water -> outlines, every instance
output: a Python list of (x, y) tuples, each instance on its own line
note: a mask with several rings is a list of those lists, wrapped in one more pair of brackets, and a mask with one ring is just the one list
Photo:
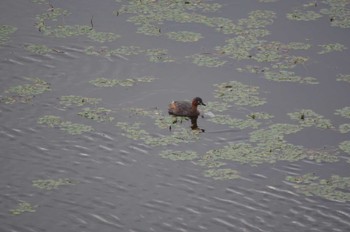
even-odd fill
[[(40, 4), (29, 1), (6, 1), (1, 4), (1, 25), (12, 25), (18, 29), (0, 46), (1, 53), (0, 66), (1, 74), (0, 97), (9, 96), (9, 87), (33, 83), (25, 77), (37, 77), (49, 83), (51, 90), (35, 96), (27, 103), (0, 104), (1, 190), (0, 230), (5, 232), (22, 231), (192, 231), (350, 231), (350, 209), (348, 201), (334, 201), (321, 196), (307, 196), (297, 190), (285, 177), (314, 173), (322, 179), (329, 179), (331, 175), (349, 176), (348, 154), (337, 147), (341, 142), (349, 140), (348, 133), (339, 133), (338, 125), (349, 123), (349, 119), (334, 114), (335, 110), (348, 106), (350, 83), (335, 80), (338, 74), (350, 74), (348, 50), (319, 55), (320, 44), (339, 43), (349, 48), (349, 30), (331, 26), (326, 15), (315, 21), (289, 21), (285, 15), (295, 9), (301, 9), (305, 1), (264, 3), (256, 1), (214, 1), (224, 6), (219, 11), (202, 13), (210, 17), (223, 17), (231, 19), (235, 24), (254, 10), (271, 10), (277, 13), (271, 25), (266, 26), (271, 35), (258, 40), (311, 43), (312, 48), (294, 52), (310, 58), (307, 62), (292, 69), (298, 75), (315, 77), (319, 83), (315, 85), (265, 80), (263, 73), (255, 74), (236, 70), (253, 62), (217, 55), (214, 46), (223, 46), (226, 40), (237, 35), (219, 33), (213, 28), (200, 23), (182, 23), (169, 21), (160, 25), (162, 34), (172, 31), (195, 31), (204, 37), (197, 42), (185, 43), (172, 40), (164, 36), (149, 36), (136, 32), (137, 26), (127, 21), (132, 14), (112, 14), (129, 1), (90, 1), (66, 2), (56, 1)], [(335, 128), (323, 129), (314, 126), (305, 128), (301, 132), (285, 135), (284, 139), (289, 143), (302, 146), (310, 151), (324, 151), (337, 154), (338, 162), (316, 162), (305, 158), (295, 162), (281, 161), (252, 165), (232, 160), (224, 160), (226, 168), (238, 170), (240, 178), (219, 180), (205, 176), (207, 169), (219, 169), (198, 165), (198, 161), (211, 149), (220, 149), (230, 143), (249, 143), (251, 134), (256, 128), (232, 128), (227, 124), (213, 123), (208, 116), (198, 119), (199, 127), (205, 129), (205, 133), (195, 134), (196, 138), (185, 138), (185, 142), (176, 142), (154, 147), (142, 136), (137, 139), (127, 138), (128, 132), (114, 125), (120, 122), (141, 124), (137, 131), (143, 130), (158, 141), (183, 129), (192, 135), (189, 120), (168, 128), (160, 128), (154, 124), (159, 115), (141, 116), (124, 109), (134, 107), (149, 111), (156, 110), (161, 115), (167, 115), (167, 104), (173, 100), (189, 100), (198, 95), (206, 102), (223, 102), (213, 94), (217, 89), (214, 85), (233, 80), (252, 86), (259, 86), (259, 97), (266, 99), (266, 104), (257, 107), (243, 106), (230, 102), (230, 106), (225, 112), (213, 111), (215, 116), (223, 114), (242, 119), (248, 114), (255, 112), (266, 112), (275, 116), (259, 125), (259, 129), (267, 129), (271, 124), (282, 123), (299, 124), (286, 114), (303, 109), (310, 109), (330, 120)], [(111, 32), (122, 36), (114, 41), (100, 43), (84, 35), (63, 38), (45, 35), (35, 27), (35, 15), (52, 12), (52, 7), (70, 10), (71, 14), (57, 17), (57, 21), (46, 20), (45, 26), (80, 25), (92, 26), (98, 32)], [(168, 48), (168, 56), (176, 62), (150, 62), (146, 51), (136, 55), (95, 56), (86, 54), (85, 50), (88, 46), (115, 48), (132, 45), (145, 49)], [(112, 110), (113, 121), (99, 122), (77, 115), (84, 108), (95, 105), (67, 106), (60, 104), (60, 96), (71, 95), (102, 99), (97, 105)], [(95, 130), (73, 136), (56, 126), (52, 128), (39, 124), (38, 119), (46, 115), (56, 115), (62, 120), (91, 126)], [(197, 52), (228, 61), (223, 66), (210, 68), (194, 65), (188, 56)], [(122, 80), (132, 78), (134, 86), (97, 87), (88, 82), (99, 77)], [(160, 157), (161, 152), (168, 149), (178, 151), (195, 151), (199, 157), (193, 160), (173, 160)], [(69, 178), (73, 184), (59, 186), (55, 189), (47, 190), (33, 186), (34, 180)], [(28, 44), (43, 44), (52, 49), (47, 55), (35, 54), (25, 49)], [(10, 211), (18, 208), (20, 202), (30, 203), (35, 212), (24, 212), (13, 216)], [(149, 83), (136, 81), (136, 77), (152, 76), (157, 79)], [(326, 4), (319, 3), (317, 7), (305, 9), (317, 11)], [(163, 1), (145, 1), (144, 4), (159, 4)], [(164, 60), (166, 55), (158, 53), (157, 58)], [(349, 195), (349, 186), (340, 190)], [(197, 1), (208, 3), (213, 1)]]

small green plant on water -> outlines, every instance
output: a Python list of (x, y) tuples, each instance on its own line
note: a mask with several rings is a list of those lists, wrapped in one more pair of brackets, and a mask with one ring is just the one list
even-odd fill
[(76, 182), (68, 178), (61, 178), (57, 179), (45, 179), (33, 180), (32, 183), (33, 186), (39, 188), (39, 189), (48, 190), (58, 189), (61, 186), (70, 185), (74, 185)]

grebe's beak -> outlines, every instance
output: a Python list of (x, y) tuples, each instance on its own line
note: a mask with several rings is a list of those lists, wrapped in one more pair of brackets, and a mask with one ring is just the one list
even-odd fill
[(207, 105), (202, 102), (200, 102), (200, 105), (206, 106)]

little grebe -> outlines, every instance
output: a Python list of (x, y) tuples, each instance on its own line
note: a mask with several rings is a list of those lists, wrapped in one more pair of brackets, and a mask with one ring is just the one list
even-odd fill
[(168, 112), (170, 115), (188, 117), (193, 117), (197, 118), (200, 114), (200, 113), (197, 108), (198, 105), (202, 105), (206, 106), (203, 102), (201, 98), (197, 97), (196, 97), (192, 100), (192, 104), (191, 102), (183, 101), (174, 101), (169, 104), (169, 107)]

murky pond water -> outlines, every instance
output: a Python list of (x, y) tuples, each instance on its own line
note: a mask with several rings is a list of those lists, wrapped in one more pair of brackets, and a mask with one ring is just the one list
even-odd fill
[[(340, 0), (302, 1), (254, 0), (248, 1), (210, 0), (147, 0), (59, 1), (34, 0), (30, 1), (2, 1), (0, 18), (0, 98), (1, 194), (0, 231), (253, 231), (350, 231), (350, 157), (350, 68), (349, 64), (350, 32), (350, 2)], [(190, 100), (198, 95), (207, 105), (199, 107), (203, 115), (197, 122), (201, 130), (191, 130), (191, 120), (168, 116), (168, 104), (173, 100)]]

